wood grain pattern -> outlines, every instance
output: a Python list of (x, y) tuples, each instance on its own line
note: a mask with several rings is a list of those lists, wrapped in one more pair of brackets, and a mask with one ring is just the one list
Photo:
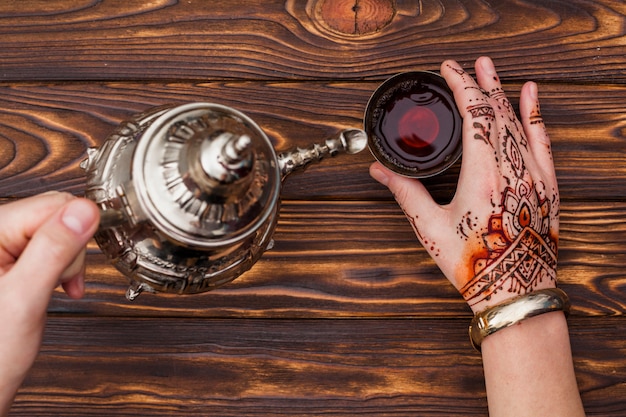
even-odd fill
[[(88, 147), (99, 146), (119, 122), (154, 105), (208, 100), (243, 110), (265, 129), (279, 151), (310, 144), (346, 127), (360, 127), (368, 98), (381, 81), (398, 72), (416, 69), (437, 71), (442, 60), (456, 58), (470, 73), (478, 55), (493, 57), (509, 97), (517, 104), (522, 81), (538, 80), (542, 113), (551, 137), (562, 199), (558, 277), (574, 303), (569, 323), (578, 381), (588, 416), (626, 416), (626, 186), (626, 4), (617, 0), (394, 0), (251, 0), (213, 1), (24, 0), (0, 3), (0, 204), (53, 189), (82, 194), (85, 180), (79, 165)], [(194, 296), (142, 295), (132, 304), (123, 298), (127, 283), (92, 242), (87, 253), (87, 292), (84, 300), (71, 301), (58, 290), (53, 297), (42, 352), (17, 398), (10, 416), (260, 416), (277, 415), (292, 416), (487, 416), (480, 356), (471, 349), (466, 335), (471, 311), (418, 244), (409, 225), (387, 190), (368, 176), (369, 152), (348, 158), (326, 160), (286, 179), (274, 246), (248, 273), (215, 292)], [(424, 181), (439, 202), (452, 198), (459, 165), (442, 176)], [(392, 4), (391, 19), (383, 7), (369, 8), (376, 3)]]
[(392, 22), (374, 35), (361, 37), (341, 36), (327, 31), (307, 8), (305, 1), (174, 1), (162, 0), (145, 3), (114, 1), (97, 2), (89, 0), (57, 2), (43, 7), (41, 0), (3, 3), (0, 21), (0, 55), (2, 79), (9, 81), (47, 80), (87, 80), (188, 79), (211, 80), (236, 79), (380, 79), (409, 68), (437, 69), (443, 58), (453, 57), (465, 63), (473, 62), (479, 54), (488, 54), (501, 61), (500, 74), (506, 78), (572, 81), (625, 82), (626, 73), (622, 64), (626, 48), (623, 37), (626, 8), (622, 2), (613, 0), (535, 1), (508, 0), (490, 4), (482, 1), (437, 0), (397, 1), (397, 12)]
[[(359, 318), (378, 317), (470, 317), (471, 312), (417, 241), (401, 210), (393, 202), (336, 202), (288, 201), (283, 204), (275, 236), (275, 246), (263, 256), (253, 269), (226, 286), (207, 294), (188, 296), (143, 294), (132, 304), (123, 298), (128, 281), (114, 269), (94, 245), (90, 246), (88, 261), (86, 297), (80, 301), (70, 300), (60, 293), (54, 298), (50, 308), (51, 312), (94, 316), (193, 317), (322, 318), (345, 317)], [(623, 273), (626, 267), (626, 207), (622, 202), (586, 205), (563, 205), (559, 261), (559, 280), (572, 299), (574, 316), (590, 316), (623, 315), (626, 311), (626, 280)]]
[[(448, 416), (487, 415), (480, 355), (470, 350), (465, 321), (433, 319), (414, 320), (245, 320), (163, 319), (159, 321), (140, 319), (50, 319), (42, 353), (20, 393), (20, 400), (12, 415), (56, 415), (54, 410), (62, 410), (63, 416), (200, 415), (240, 416), (297, 415), (335, 416), (344, 415), (391, 415)], [(626, 411), (626, 385), (622, 380), (626, 365), (626, 347), (606, 335), (615, 331), (626, 332), (625, 318), (607, 318), (600, 320), (570, 320), (577, 375), (589, 415), (623, 415)], [(155, 344), (154, 334), (161, 335)]]
[[(0, 195), (7, 197), (22, 197), (53, 189), (82, 194), (85, 184), (84, 174), (78, 167), (88, 147), (99, 146), (121, 121), (154, 106), (194, 101), (211, 101), (237, 108), (251, 117), (267, 132), (279, 152), (294, 146), (304, 146), (332, 135), (342, 128), (362, 126), (363, 115), (368, 99), (378, 84), (366, 82), (359, 83), (327, 82), (276, 83), (233, 82), (229, 83), (177, 84), (97, 83), (48, 84), (0, 86)], [(623, 156), (626, 152), (626, 86), (605, 86), (598, 95), (599, 85), (541, 85), (542, 112), (552, 139), (554, 156), (563, 200), (579, 198), (606, 200), (623, 200), (626, 196), (626, 161)], [(368, 167), (373, 158), (368, 151), (352, 157), (326, 161), (310, 168), (307, 175), (292, 175), (285, 183), (283, 196), (287, 199), (351, 198), (368, 199), (389, 198), (389, 192), (369, 178)], [(445, 175), (425, 181), (437, 198), (443, 201), (450, 198), (458, 173), (458, 166)], [(517, 104), (520, 84), (509, 84), (505, 86), (513, 101)]]

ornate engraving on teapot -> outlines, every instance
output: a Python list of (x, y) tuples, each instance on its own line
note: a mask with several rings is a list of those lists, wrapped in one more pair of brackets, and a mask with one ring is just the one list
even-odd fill
[(277, 156), (270, 141), (261, 128), (251, 119), (235, 109), (213, 103), (191, 103), (182, 105), (154, 108), (121, 124), (99, 149), (89, 149), (88, 157), (81, 165), (87, 176), (86, 196), (97, 203), (101, 210), (101, 226), (95, 237), (100, 248), (118, 270), (128, 277), (131, 283), (126, 295), (130, 301), (143, 291), (188, 294), (209, 291), (231, 281), (249, 269), (271, 245), (278, 214), (282, 181), (286, 175), (311, 163), (339, 153), (358, 153), (367, 146), (367, 137), (361, 129), (344, 130), (336, 137), (306, 149), (297, 149)]

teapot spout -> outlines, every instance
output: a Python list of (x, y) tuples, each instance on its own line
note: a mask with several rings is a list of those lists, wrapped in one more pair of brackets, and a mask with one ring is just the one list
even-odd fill
[(326, 156), (335, 156), (341, 153), (355, 154), (361, 151), (367, 147), (367, 135), (363, 130), (357, 129), (346, 129), (339, 132), (337, 136), (325, 140), (323, 144), (315, 144), (306, 149), (300, 148), (296, 148), (278, 155), (278, 161), (281, 174), (283, 179), (292, 172), (303, 169), (311, 163), (319, 162)]

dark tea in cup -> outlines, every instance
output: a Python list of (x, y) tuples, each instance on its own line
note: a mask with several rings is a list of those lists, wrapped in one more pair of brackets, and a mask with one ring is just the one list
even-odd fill
[(368, 145), (375, 158), (390, 170), (405, 176), (417, 178), (426, 178), (443, 172), (458, 160), (462, 151), (462, 120), (453, 98), (453, 94), (442, 77), (435, 73), (424, 71), (413, 71), (399, 74), (390, 78), (378, 87), (370, 99), (366, 109), (364, 120), (364, 128), (368, 135)]

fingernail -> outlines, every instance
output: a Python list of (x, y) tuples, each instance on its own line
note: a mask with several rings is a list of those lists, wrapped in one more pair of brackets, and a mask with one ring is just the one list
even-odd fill
[(529, 82), (529, 90), (530, 96), (533, 100), (537, 101), (538, 99), (538, 88), (537, 84), (533, 82)]
[(81, 275), (76, 278), (76, 288), (77, 292), (76, 296), (81, 298), (85, 291), (84, 275), (84, 271)]
[(61, 192), (56, 190), (51, 190), (44, 192), (39, 195), (41, 196), (57, 195), (61, 194)]
[(81, 200), (77, 200), (68, 204), (62, 216), (62, 221), (65, 226), (76, 234), (81, 235), (91, 228), (95, 220), (94, 216), (94, 212), (87, 201)]
[(495, 67), (492, 60), (488, 57), (483, 57), (485, 58), (481, 59), (481, 64), (482, 68), (486, 73), (490, 75), (494, 75), (496, 72)]
[(64, 192), (53, 190), (38, 194), (37, 197), (52, 197), (61, 198), (67, 201), (68, 201), (75, 198), (72, 194), (65, 192)]
[(375, 166), (373, 166), (370, 170), (370, 174), (374, 179), (380, 183), (385, 186), (387, 186), (389, 181), (389, 175), (383, 170)]

